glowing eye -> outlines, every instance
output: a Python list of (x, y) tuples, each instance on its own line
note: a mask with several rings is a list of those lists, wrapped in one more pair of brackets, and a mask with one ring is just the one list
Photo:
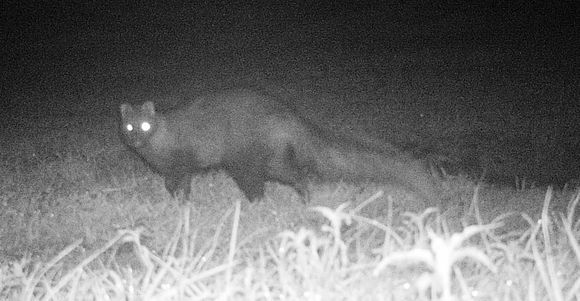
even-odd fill
[(141, 125), (141, 130), (145, 132), (149, 131), (151, 128), (151, 127), (150, 123), (146, 122), (143, 122)]
[(127, 123), (126, 128), (128, 131), (133, 131), (133, 127), (132, 124), (128, 124)]

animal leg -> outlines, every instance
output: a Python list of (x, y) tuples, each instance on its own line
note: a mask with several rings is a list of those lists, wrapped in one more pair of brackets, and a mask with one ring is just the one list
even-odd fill
[(276, 150), (268, 165), (269, 176), (283, 184), (290, 186), (296, 191), (302, 200), (303, 204), (309, 202), (310, 196), (306, 184), (307, 168), (301, 168), (296, 158), (295, 151), (291, 145), (287, 145), (281, 150)]
[(193, 175), (190, 173), (180, 173), (178, 174), (170, 175), (165, 177), (165, 185), (166, 189), (173, 197), (177, 198), (181, 192), (183, 199), (189, 200), (191, 192), (191, 183)]

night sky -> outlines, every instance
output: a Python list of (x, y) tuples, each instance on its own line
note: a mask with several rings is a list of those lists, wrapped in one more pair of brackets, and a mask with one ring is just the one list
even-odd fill
[[(74, 118), (92, 115), (114, 116), (124, 95), (141, 91), (152, 94), (170, 91), (186, 78), (205, 80), (211, 84), (201, 84), (198, 88), (219, 86), (225, 74), (231, 77), (255, 71), (261, 79), (274, 79), (283, 84), (288, 77), (277, 76), (284, 68), (293, 69), (292, 62), (307, 66), (315, 64), (320, 71), (317, 75), (331, 82), (332, 71), (343, 56), (355, 61), (384, 56), (392, 58), (394, 53), (450, 53), (449, 58), (478, 49), (512, 58), (509, 65), (493, 64), (493, 69), (482, 71), (476, 85), (457, 89), (464, 93), (488, 93), (485, 99), (474, 97), (439, 97), (424, 105), (425, 110), (441, 112), (442, 108), (460, 106), (466, 110), (497, 112), (496, 118), (506, 118), (503, 114), (532, 123), (539, 118), (547, 118), (554, 127), (547, 135), (558, 135), (559, 155), (569, 168), (565, 177), (577, 177), (580, 141), (578, 126), (580, 69), (578, 9), (574, 1), (480, 1), (470, 5), (452, 1), (352, 2), (348, 4), (320, 1), (247, 2), (233, 4), (229, 1), (195, 1), (188, 3), (151, 2), (135, 4), (93, 1), (73, 4), (66, 1), (2, 1), (2, 65), (1, 70), (2, 124), (4, 130), (38, 118)], [(413, 91), (424, 91), (426, 81), (413, 81)], [(421, 74), (423, 69), (414, 69), (411, 63), (408, 74)], [(425, 71), (432, 78), (437, 78), (437, 71)], [(437, 82), (429, 81), (430, 89), (436, 89)], [(339, 94), (344, 91), (328, 91)]]

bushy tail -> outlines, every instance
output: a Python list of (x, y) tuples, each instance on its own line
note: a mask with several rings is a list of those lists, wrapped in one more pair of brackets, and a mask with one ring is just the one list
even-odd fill
[(426, 166), (420, 162), (402, 153), (394, 151), (390, 148), (379, 148), (349, 143), (335, 142), (331, 143), (321, 138), (311, 136), (308, 141), (304, 141), (297, 147), (299, 155), (309, 161), (311, 166), (318, 175), (327, 180), (343, 180), (353, 182), (362, 182), (366, 181), (396, 185), (434, 205), (439, 196), (439, 190), (435, 184), (435, 180)]

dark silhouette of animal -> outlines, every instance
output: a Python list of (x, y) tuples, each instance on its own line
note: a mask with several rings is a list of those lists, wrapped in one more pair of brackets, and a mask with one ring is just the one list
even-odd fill
[(250, 202), (264, 197), (265, 183), (270, 180), (293, 187), (304, 201), (308, 199), (307, 180), (312, 177), (326, 181), (373, 182), (397, 185), (423, 199), (435, 198), (436, 190), (430, 173), (422, 164), (390, 147), (382, 147), (377, 143), (366, 143), (355, 139), (330, 133), (298, 117), (294, 111), (280, 102), (258, 93), (246, 90), (237, 90), (228, 92), (212, 94), (195, 98), (185, 106), (163, 113), (157, 112), (153, 102), (148, 101), (139, 106), (121, 104), (121, 131), (124, 142), (159, 174), (164, 177), (166, 190), (175, 196), (181, 191), (189, 199), (193, 175), (216, 169), (223, 170), (232, 177)]

